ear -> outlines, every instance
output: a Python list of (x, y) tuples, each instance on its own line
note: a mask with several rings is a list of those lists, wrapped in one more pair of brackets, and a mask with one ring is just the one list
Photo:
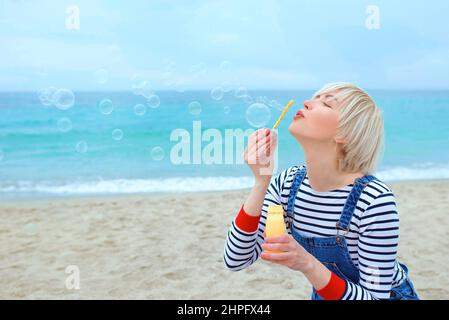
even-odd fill
[(337, 144), (346, 144), (347, 143), (346, 140), (338, 138), (336, 138), (334, 139)]

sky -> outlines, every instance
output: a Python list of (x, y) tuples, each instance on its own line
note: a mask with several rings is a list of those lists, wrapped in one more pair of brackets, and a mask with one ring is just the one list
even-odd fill
[[(341, 0), (278, 0), (194, 0), (190, 1), (174, 0), (90, 1), (0, 0), (0, 91), (38, 90), (47, 86), (66, 87), (75, 90), (130, 90), (136, 79), (146, 79), (154, 90), (178, 90), (209, 89), (225, 82), (235, 87), (243, 86), (251, 90), (266, 89), (316, 89), (326, 83), (334, 81), (348, 81), (368, 89), (449, 89), (449, 0), (412, 1), (394, 0)], [(370, 9), (374, 6), (378, 10), (375, 17)], [(374, 19), (377, 27), (372, 28)]]

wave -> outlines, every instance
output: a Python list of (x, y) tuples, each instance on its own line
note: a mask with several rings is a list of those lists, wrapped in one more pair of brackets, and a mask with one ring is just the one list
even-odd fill
[(58, 195), (108, 194), (122, 194), (155, 193), (190, 192), (215, 191), (222, 191), (249, 188), (253, 185), (254, 179), (251, 177), (178, 177), (174, 178), (150, 179), (118, 179), (77, 182), (58, 183), (50, 181), (42, 181), (38, 182), (28, 181), (19, 181), (15, 183), (4, 183), (0, 184), (0, 193), (42, 193)]
[(381, 169), (377, 173), (373, 174), (380, 179), (387, 182), (401, 181), (420, 180), (432, 180), (449, 179), (449, 163), (445, 165), (440, 164), (436, 164), (432, 162), (425, 162), (427, 163), (414, 164), (410, 166), (398, 166)]
[[(233, 177), (228, 177), (219, 176), (215, 177), (180, 177), (152, 179), (102, 179), (87, 181), (72, 181), (68, 182), (46, 181), (22, 181), (10, 182), (6, 181), (0, 182), (0, 195), (37, 194), (62, 195), (127, 194), (154, 193), (197, 192), (212, 191), (223, 191), (250, 188), (254, 182), (254, 178), (249, 176)], [(415, 180), (432, 180), (449, 179), (449, 166), (436, 166), (431, 163), (427, 163), (408, 167), (393, 167), (384, 169), (373, 174), (383, 181), (388, 182)]]

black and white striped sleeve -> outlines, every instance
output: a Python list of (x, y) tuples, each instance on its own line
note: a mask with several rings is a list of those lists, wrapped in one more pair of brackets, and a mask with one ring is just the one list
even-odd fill
[[(268, 205), (281, 205), (280, 195), (281, 193), (283, 183), (290, 172), (292, 168), (288, 168), (272, 178), (266, 192), (257, 229), (251, 232), (242, 230), (244, 229), (248, 230), (248, 228), (244, 228), (236, 224), (237, 216), (232, 222), (228, 232), (224, 250), (224, 261), (226, 268), (232, 271), (238, 271), (246, 268), (256, 261), (260, 255), (262, 250), (261, 246), (264, 240), (264, 232)], [(237, 221), (244, 221), (244, 219), (240, 219)]]
[(363, 213), (359, 227), (358, 252), (358, 258), (360, 277), (359, 284), (355, 284), (347, 280), (346, 292), (342, 296), (342, 300), (360, 300), (389, 299), (393, 280), (394, 268), (397, 255), (397, 251), (399, 234), (399, 221), (395, 198), (391, 191), (379, 194), (371, 203)]

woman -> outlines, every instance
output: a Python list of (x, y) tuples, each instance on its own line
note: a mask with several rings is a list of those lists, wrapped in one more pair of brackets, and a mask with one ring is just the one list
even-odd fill
[[(313, 287), (312, 299), (419, 299), (408, 275), (408, 268), (396, 260), (399, 232), (399, 221), (393, 192), (387, 185), (372, 175), (378, 158), (383, 148), (383, 121), (381, 112), (368, 94), (353, 84), (345, 83), (333, 83), (322, 88), (311, 99), (304, 102), (304, 108), (297, 113), (288, 129), (304, 150), (306, 164), (289, 168), (272, 177), (273, 157), (277, 142), (276, 133), (267, 129), (260, 129), (251, 135), (243, 156), (255, 177), (255, 183), (250, 193), (230, 227), (224, 250), (224, 260), (228, 270), (237, 271), (246, 268), (259, 258), (282, 265), (303, 273)], [(288, 235), (265, 238), (264, 233), (268, 205), (282, 205), (288, 231)], [(281, 250), (281, 253), (269, 253), (268, 250)]]

